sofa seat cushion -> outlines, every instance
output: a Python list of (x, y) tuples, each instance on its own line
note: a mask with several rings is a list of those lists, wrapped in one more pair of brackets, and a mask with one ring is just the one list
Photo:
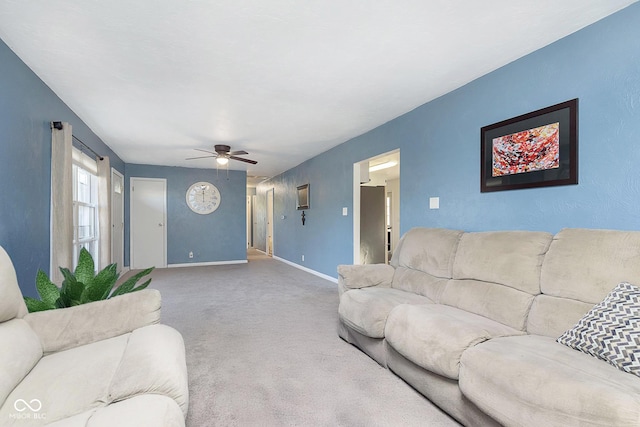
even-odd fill
[(425, 369), (451, 379), (458, 379), (459, 373), (460, 358), (465, 350), (480, 343), (496, 337), (512, 335), (522, 335), (522, 332), (487, 318), (449, 306), (436, 304), (418, 306), (406, 305), (399, 305), (391, 311), (387, 320), (385, 330), (385, 336), (387, 343), (408, 360)]
[(181, 409), (175, 401), (167, 396), (152, 394), (146, 394), (127, 399), (110, 405), (106, 407), (92, 410), (47, 425), (47, 427), (153, 427), (159, 426), (168, 427), (185, 427), (185, 420)]
[(392, 288), (366, 288), (364, 289), (354, 289), (346, 292), (341, 296), (338, 310), (340, 318), (345, 324), (361, 334), (373, 338), (384, 338), (384, 331), (387, 318), (392, 309), (401, 304), (431, 304), (432, 302), (429, 298), (419, 295)]
[(640, 424), (640, 382), (636, 376), (623, 372), (604, 362), (558, 343), (553, 338), (536, 335), (527, 335), (493, 339), (468, 350), (462, 355), (459, 384), (464, 395), (498, 421), (506, 425), (543, 425), (636, 426)]

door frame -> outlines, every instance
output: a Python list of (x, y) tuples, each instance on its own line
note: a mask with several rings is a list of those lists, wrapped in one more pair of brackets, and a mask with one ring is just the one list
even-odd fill
[(266, 233), (266, 253), (270, 256), (274, 256), (275, 252), (274, 220), (274, 211), (275, 195), (274, 188), (270, 188), (266, 193)]
[(162, 268), (167, 268), (167, 180), (163, 178), (154, 178), (132, 177), (130, 179), (130, 187), (129, 191), (130, 199), (130, 256), (129, 262), (131, 270), (136, 268), (134, 260), (134, 234), (133, 229), (134, 223), (133, 219), (135, 206), (133, 200), (134, 191), (133, 190), (135, 182), (142, 181), (154, 181), (163, 183), (164, 188), (163, 209), (163, 260), (163, 264), (155, 267)]
[[(111, 263), (118, 263), (118, 273), (124, 268), (124, 248), (125, 244), (124, 221), (124, 216), (125, 194), (124, 190), (125, 180), (124, 175), (112, 167), (111, 170), (111, 195), (110, 193), (111, 201), (110, 205), (111, 207)], [(120, 179), (122, 183), (121, 194), (121, 208), (119, 214), (122, 221), (122, 227), (120, 233), (120, 240), (122, 244), (120, 251), (121, 258), (116, 259), (114, 250), (115, 248), (114, 242), (115, 228), (114, 218), (116, 218), (115, 211), (115, 207), (113, 201), (115, 192), (114, 179), (114, 175), (117, 175)]]
[(360, 197), (361, 173), (363, 168), (368, 168), (369, 162), (370, 161), (380, 157), (394, 153), (400, 153), (400, 149), (398, 148), (358, 161), (353, 164), (353, 179), (352, 183), (353, 205), (352, 211), (353, 217), (353, 264), (357, 265), (361, 264), (360, 253), (360, 225), (361, 203)]

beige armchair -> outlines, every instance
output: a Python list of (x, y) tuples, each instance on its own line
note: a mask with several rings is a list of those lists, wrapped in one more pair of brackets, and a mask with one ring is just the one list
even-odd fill
[(28, 314), (18, 285), (14, 268), (8, 254), (0, 246), (0, 374), (0, 426), (34, 426), (38, 425), (61, 426), (184, 426), (188, 407), (188, 389), (184, 342), (179, 332), (165, 325), (159, 324), (161, 300), (159, 291), (148, 289), (106, 300), (68, 308)]

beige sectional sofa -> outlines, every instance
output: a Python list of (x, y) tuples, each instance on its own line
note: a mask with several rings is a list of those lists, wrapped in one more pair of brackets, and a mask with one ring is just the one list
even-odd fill
[(160, 295), (158, 291), (148, 289), (110, 299), (69, 308), (28, 314), (18, 285), (14, 268), (6, 252), (0, 247), (0, 381), (0, 426), (7, 426), (95, 427), (120, 426), (184, 426), (188, 405), (188, 391), (184, 344), (181, 336), (176, 330), (158, 323), (160, 318)]
[(467, 232), (457, 230), (416, 228), (403, 235), (389, 265), (339, 265), (339, 335), (393, 372), (464, 425), (549, 426), (640, 426), (640, 377), (556, 341), (566, 331), (570, 329), (620, 282), (640, 283), (640, 233), (608, 230), (564, 229), (555, 235), (543, 232), (522, 231)]

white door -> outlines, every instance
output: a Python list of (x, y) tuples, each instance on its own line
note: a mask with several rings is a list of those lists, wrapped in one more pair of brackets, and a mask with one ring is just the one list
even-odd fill
[(274, 245), (273, 238), (273, 216), (274, 194), (274, 189), (272, 189), (267, 191), (267, 244), (267, 254), (272, 257), (274, 252), (273, 249)]
[(120, 272), (124, 264), (124, 176), (112, 167), (111, 172), (111, 219), (112, 223), (111, 256), (112, 263), (117, 263), (118, 272)]
[(130, 178), (130, 194), (131, 206), (130, 219), (131, 223), (130, 230), (131, 237), (130, 248), (131, 256), (130, 263), (132, 269), (141, 269), (154, 266), (160, 268), (166, 267), (166, 212), (167, 208), (166, 199), (166, 179), (140, 178)]

